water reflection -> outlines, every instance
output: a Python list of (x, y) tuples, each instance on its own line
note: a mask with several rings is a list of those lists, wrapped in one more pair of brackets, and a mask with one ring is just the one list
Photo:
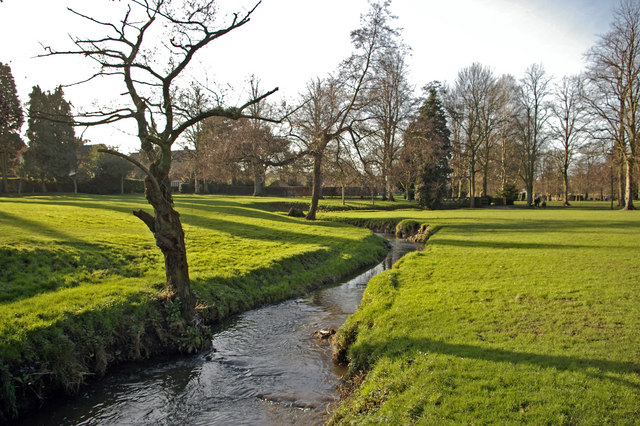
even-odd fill
[(88, 425), (101, 424), (220, 425), (257, 424), (266, 425), (321, 424), (326, 417), (328, 405), (336, 398), (335, 386), (343, 370), (332, 363), (330, 343), (313, 337), (313, 332), (321, 328), (337, 328), (355, 311), (370, 278), (393, 264), (405, 253), (416, 249), (416, 245), (391, 239), (392, 247), (386, 259), (375, 267), (340, 285), (324, 289), (304, 297), (246, 312), (225, 324), (213, 337), (213, 349), (198, 356), (127, 366), (87, 389), (80, 397), (26, 420), (24, 424), (61, 425)]

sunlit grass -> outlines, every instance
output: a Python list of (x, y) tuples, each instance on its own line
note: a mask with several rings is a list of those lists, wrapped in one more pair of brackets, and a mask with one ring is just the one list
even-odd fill
[[(156, 308), (164, 278), (164, 262), (151, 233), (131, 212), (150, 208), (142, 196), (68, 196), (63, 195), (0, 199), (0, 377), (4, 382), (0, 394), (8, 412), (14, 395), (6, 386), (7, 380), (28, 385), (35, 389), (52, 381), (72, 391), (87, 373), (103, 371), (109, 360), (137, 359), (157, 350), (163, 339), (162, 320)], [(318, 285), (331, 282), (379, 259), (384, 251), (382, 240), (369, 231), (331, 222), (310, 222), (289, 217), (271, 207), (271, 203), (283, 200), (245, 197), (187, 196), (178, 195), (175, 200), (184, 225), (192, 283), (206, 320), (214, 321), (243, 310), (303, 293)]]
[(632, 424), (640, 418), (640, 213), (608, 210), (606, 206), (586, 203), (573, 208), (521, 209), (487, 209), (423, 212), (345, 212), (329, 216), (365, 220), (391, 218), (413, 218), (442, 228), (430, 239), (424, 251), (408, 255), (392, 270), (375, 277), (368, 287), (360, 310), (350, 319), (340, 333), (340, 340), (350, 342), (351, 373), (367, 372), (364, 382), (338, 410), (333, 420), (344, 423), (401, 424), (423, 423), (476, 424), (496, 423), (575, 424)]

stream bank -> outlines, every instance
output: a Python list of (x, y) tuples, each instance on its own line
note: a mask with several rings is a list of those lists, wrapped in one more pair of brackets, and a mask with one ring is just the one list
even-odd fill
[(79, 398), (52, 406), (32, 417), (25, 419), (23, 424), (58, 425), (127, 423), (132, 424), (313, 424), (326, 420), (328, 407), (337, 397), (335, 386), (345, 370), (331, 361), (331, 348), (327, 340), (320, 340), (312, 335), (318, 329), (337, 328), (355, 311), (369, 278), (388, 268), (407, 251), (415, 250), (418, 246), (399, 240), (392, 240), (392, 247), (384, 261), (373, 268), (344, 283), (317, 291), (306, 296), (242, 313), (223, 323), (215, 330), (212, 349), (196, 356), (175, 358), (123, 367), (102, 381), (84, 389)]

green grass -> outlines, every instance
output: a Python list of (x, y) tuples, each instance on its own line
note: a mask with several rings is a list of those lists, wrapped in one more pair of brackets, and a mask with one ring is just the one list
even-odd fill
[(336, 340), (350, 361), (351, 394), (343, 400), (331, 421), (342, 424), (506, 424), (521, 423), (544, 424), (637, 424), (640, 418), (640, 241), (640, 212), (608, 211), (609, 203), (575, 203), (576, 207), (537, 209), (488, 209), (418, 212), (414, 211), (325, 213), (322, 217), (358, 222), (371, 222), (411, 218), (440, 227), (427, 244), (425, 250), (407, 255), (392, 269), (371, 280), (361, 306), (340, 331)]
[[(164, 279), (163, 258), (146, 226), (130, 213), (135, 209), (150, 209), (143, 197), (138, 195), (116, 197), (77, 195), (0, 198), (0, 379), (0, 411), (11, 412), (15, 406), (37, 398), (59, 387), (73, 392), (87, 375), (102, 374), (111, 363), (141, 358), (173, 348), (169, 336), (171, 307), (164, 306), (160, 295)], [(377, 260), (384, 252), (383, 240), (368, 231), (333, 222), (309, 222), (288, 217), (272, 207), (289, 199), (180, 195), (174, 197), (184, 225), (192, 283), (206, 320), (212, 322), (250, 308), (300, 294), (320, 285), (331, 282)]]

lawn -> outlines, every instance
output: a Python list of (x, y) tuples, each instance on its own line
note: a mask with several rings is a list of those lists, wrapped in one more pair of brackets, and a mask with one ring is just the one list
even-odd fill
[(353, 212), (323, 213), (322, 218), (372, 224), (409, 217), (439, 228), (422, 251), (406, 255), (394, 268), (374, 278), (368, 286), (361, 307), (340, 330), (337, 340), (340, 352), (350, 360), (349, 381), (344, 388), (345, 396), (331, 421), (340, 424), (502, 424), (521, 423), (546, 424), (637, 424), (640, 418), (640, 236), (640, 212), (608, 211), (609, 203), (577, 203), (573, 208), (521, 209), (493, 209), (434, 211)]
[[(166, 349), (170, 309), (162, 305), (163, 260), (150, 232), (130, 211), (149, 208), (141, 195), (117, 196), (60, 195), (0, 199), (0, 374), (0, 411), (9, 412), (25, 401), (40, 398), (59, 386), (72, 393), (89, 376), (103, 373), (109, 364), (147, 357)], [(366, 230), (332, 222), (311, 222), (289, 217), (271, 207), (274, 202), (285, 203), (288, 199), (256, 199), (248, 197), (199, 196), (177, 195), (175, 200), (184, 225), (192, 285), (200, 303), (200, 311), (208, 322), (214, 322), (234, 313), (303, 293), (317, 286), (334, 281), (376, 261), (384, 254), (383, 240)]]

